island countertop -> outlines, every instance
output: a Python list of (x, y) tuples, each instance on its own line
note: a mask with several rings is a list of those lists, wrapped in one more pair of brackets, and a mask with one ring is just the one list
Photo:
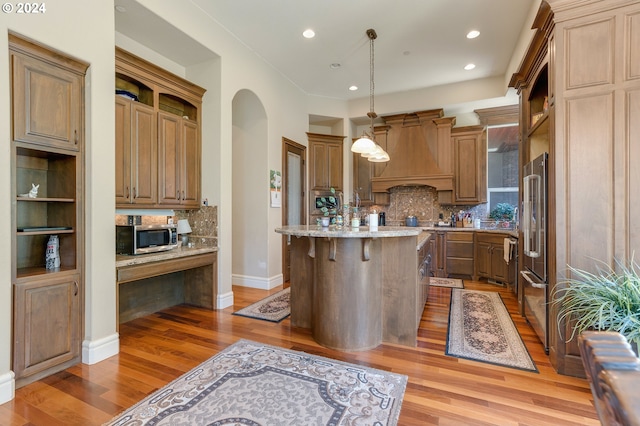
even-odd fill
[(304, 237), (348, 238), (377, 238), (400, 237), (417, 236), (422, 232), (422, 228), (412, 227), (402, 227), (380, 226), (377, 231), (370, 231), (368, 226), (361, 226), (358, 228), (345, 227), (338, 229), (333, 225), (328, 228), (323, 228), (317, 225), (293, 225), (276, 228), (275, 232), (285, 235), (290, 235)]

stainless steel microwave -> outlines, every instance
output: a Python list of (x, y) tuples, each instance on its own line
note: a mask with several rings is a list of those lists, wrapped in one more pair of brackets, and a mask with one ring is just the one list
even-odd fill
[(116, 254), (136, 255), (152, 253), (170, 250), (177, 247), (177, 230), (175, 224), (161, 224), (159, 225), (116, 225)]

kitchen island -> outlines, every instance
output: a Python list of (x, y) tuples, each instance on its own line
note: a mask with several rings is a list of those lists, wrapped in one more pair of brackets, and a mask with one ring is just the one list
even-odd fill
[(419, 319), (425, 304), (416, 303), (423, 282), (418, 283), (416, 249), (421, 228), (395, 227), (379, 227), (377, 231), (371, 232), (368, 227), (336, 229), (332, 226), (324, 229), (315, 225), (300, 225), (277, 228), (276, 233), (290, 236), (291, 250), (291, 325), (311, 329), (315, 340), (323, 346), (344, 351), (366, 350), (377, 346), (383, 342), (412, 346), (416, 345)]

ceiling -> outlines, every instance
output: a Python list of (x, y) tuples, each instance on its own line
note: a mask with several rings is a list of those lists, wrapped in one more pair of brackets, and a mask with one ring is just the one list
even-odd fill
[[(370, 62), (368, 28), (374, 28), (378, 36), (374, 43), (374, 72), (375, 94), (388, 94), (489, 77), (504, 76), (522, 30), (530, 25), (526, 22), (530, 9), (540, 0), (400, 0), (393, 2), (380, 0), (189, 0), (308, 95), (348, 100), (370, 96)], [(133, 0), (115, 0), (115, 4), (125, 6), (126, 12), (115, 15), (116, 30), (184, 66), (188, 66), (215, 56), (212, 52), (169, 25)], [(312, 39), (303, 39), (302, 32), (308, 28), (314, 29), (316, 36)], [(480, 36), (471, 41), (465, 35), (473, 29), (480, 31)], [(474, 63), (477, 67), (470, 71), (463, 70), (468, 63)], [(354, 92), (347, 90), (352, 84), (360, 88)], [(341, 64), (333, 69), (330, 64)]]

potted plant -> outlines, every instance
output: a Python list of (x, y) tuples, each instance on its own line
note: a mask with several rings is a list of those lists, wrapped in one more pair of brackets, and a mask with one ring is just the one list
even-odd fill
[(510, 226), (510, 221), (515, 221), (514, 214), (515, 210), (514, 206), (508, 203), (498, 203), (491, 211), (489, 215), (490, 218), (496, 221), (496, 223), (502, 222), (506, 227)]
[(596, 266), (596, 273), (569, 267), (572, 278), (559, 283), (553, 294), (553, 303), (558, 307), (558, 323), (566, 321), (575, 320), (571, 335), (567, 338), (567, 342), (586, 330), (616, 331), (623, 335), (634, 348), (637, 355), (640, 338), (640, 283), (639, 266), (632, 260), (626, 263), (616, 261), (617, 271), (606, 265), (602, 267)]
[[(332, 186), (330, 189), (331, 195), (324, 197), (316, 198), (316, 206), (322, 213), (326, 217), (331, 216), (335, 216), (337, 212), (338, 207), (338, 200), (335, 195), (336, 193), (335, 189)], [(332, 218), (332, 222), (336, 219)]]

